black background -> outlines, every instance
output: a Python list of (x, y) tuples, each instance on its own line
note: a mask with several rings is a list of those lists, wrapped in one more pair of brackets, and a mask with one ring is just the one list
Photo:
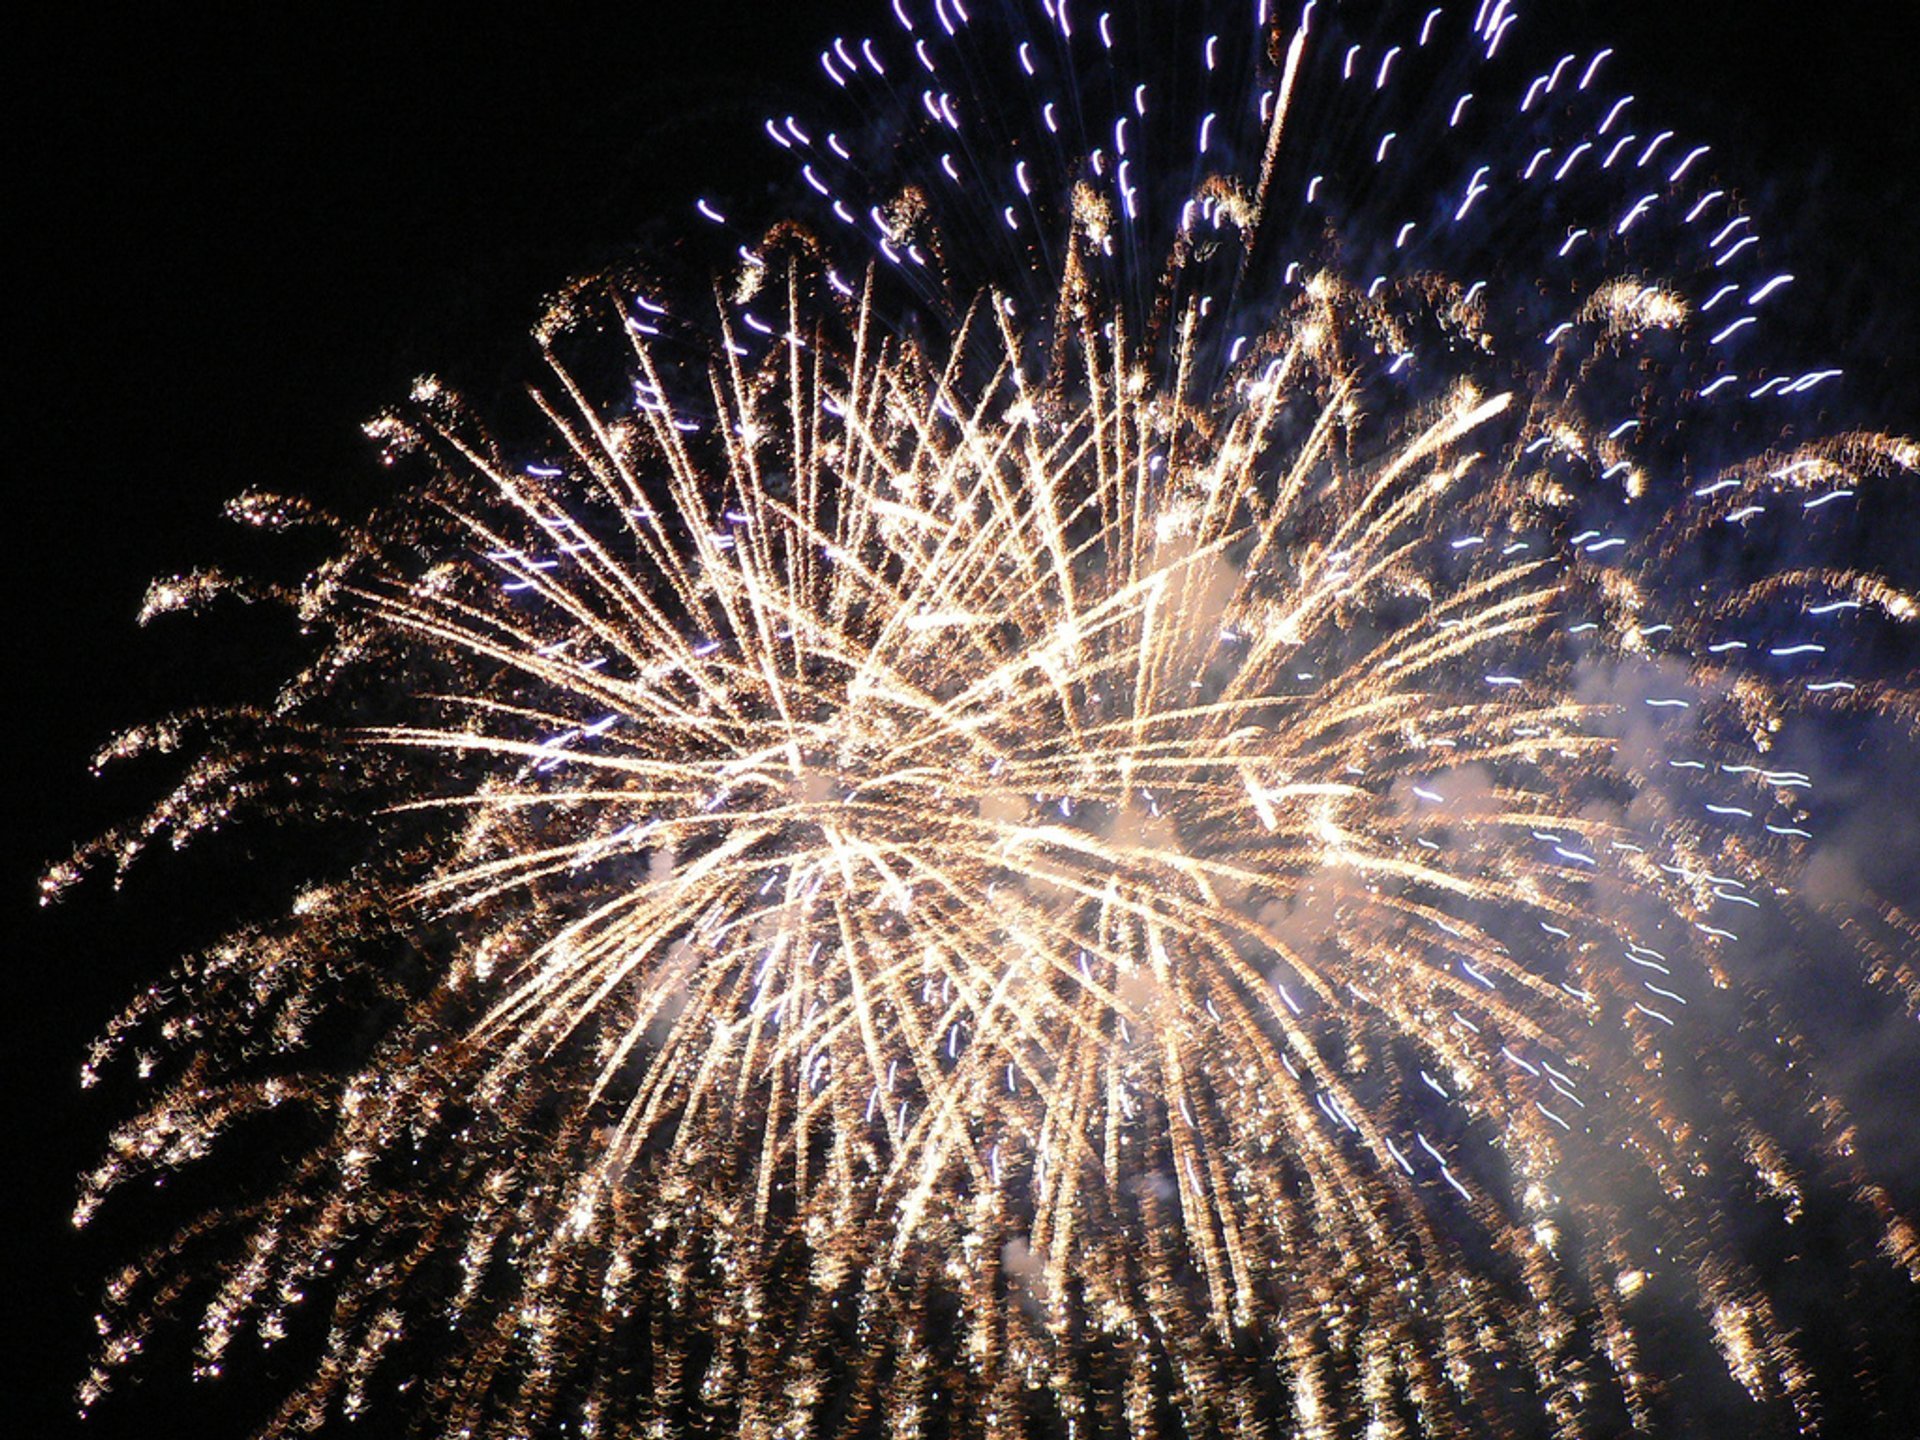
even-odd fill
[[(11, 716), (9, 850), (0, 878), (8, 1129), (0, 1149), (15, 1274), (3, 1289), (23, 1337), (8, 1347), (0, 1429), (13, 1436), (66, 1433), (100, 1277), (135, 1250), (140, 1225), (77, 1237), (66, 1221), (75, 1179), (125, 1109), (76, 1085), (85, 1043), (122, 1002), (221, 917), (191, 895), (192, 863), (161, 856), (116, 899), (94, 884), (48, 912), (33, 903), (37, 870), (150, 792), (138, 782), (89, 781), (86, 757), (111, 730), (191, 701), (260, 692), (279, 672), (277, 641), (243, 617), (135, 628), (133, 617), (150, 576), (248, 555), (219, 518), (220, 502), (250, 485), (305, 493), (352, 512), (383, 485), (357, 424), (432, 369), (486, 402), (527, 372), (525, 332), (545, 291), (642, 243), (663, 243), (702, 189), (750, 197), (786, 176), (759, 119), (825, 87), (813, 57), (831, 35), (880, 29), (884, 1), (521, 6), (507, 19), (413, 3), (360, 10), (296, 0), (276, 5), (146, 6), (67, 11), (10, 40), (8, 234), (27, 251), (9, 269), (0, 549)], [(1534, 2), (1523, 24), (1568, 24), (1569, 42), (1614, 43), (1623, 77), (1679, 129), (1713, 141), (1803, 275), (1817, 275), (1830, 298), (1828, 343), (1890, 428), (1920, 429), (1920, 115), (1903, 4), (1707, 0)], [(245, 1380), (194, 1388), (160, 1380), (121, 1389), (92, 1434), (238, 1436), (257, 1415)], [(226, 849), (231, 888), (256, 883)]]

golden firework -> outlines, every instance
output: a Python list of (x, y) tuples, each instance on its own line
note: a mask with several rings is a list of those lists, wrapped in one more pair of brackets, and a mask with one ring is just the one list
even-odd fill
[[(661, 339), (646, 290), (619, 278), (577, 286), (541, 327), (543, 438), (507, 446), (433, 381), (371, 431), (428, 478), (285, 599), (328, 640), (272, 706), (139, 731), (114, 756), (215, 732), (178, 793), (50, 878), (254, 806), (343, 806), (372, 838), (351, 868), (297, 896), (284, 922), (236, 933), (111, 1027), (91, 1065), (132, 1046), (162, 1086), (86, 1184), (81, 1217), (130, 1177), (198, 1158), (242, 1118), (294, 1104), (318, 1115), (323, 1137), (238, 1203), (113, 1282), (89, 1403), (159, 1315), (193, 1297), (207, 1372), (245, 1329), (274, 1344), (311, 1295), (327, 1297), (320, 1363), (268, 1428), (291, 1434), (398, 1385), (443, 1433), (872, 1434), (1461, 1434), (1522, 1409), (1566, 1436), (1652, 1422), (1659, 1387), (1639, 1356), (1648, 1287), (1695, 1310), (1740, 1386), (1796, 1426), (1818, 1418), (1807, 1364), (1734, 1236), (1736, 1205), (1717, 1181), (1729, 1144), (1791, 1219), (1815, 1162), (1854, 1196), (1886, 1252), (1920, 1280), (1914, 1230), (1858, 1155), (1837, 1101), (1795, 1152), (1747, 1096), (1802, 1074), (1807, 1052), (1744, 963), (1740, 928), (1800, 923), (1807, 775), (1774, 754), (1781, 724), (1799, 712), (1913, 717), (1897, 689), (1750, 664), (1762, 621), (1863, 609), (1910, 619), (1913, 598), (1863, 570), (1805, 565), (1696, 597), (1662, 581), (1711, 531), (1783, 502), (1809, 510), (1914, 468), (1911, 443), (1855, 433), (1762, 455), (1651, 511), (1647, 459), (1590, 415), (1585, 377), (1646, 335), (1717, 327), (1677, 291), (1608, 274), (1569, 308), (1583, 328), (1542, 373), (1504, 367), (1473, 290), (1423, 272), (1385, 286), (1318, 269), (1223, 361), (1187, 279), (1215, 261), (1196, 233), (1258, 229), (1307, 30), (1286, 49), (1252, 194), (1207, 176), (1146, 315), (1099, 275), (1118, 212), (1086, 184), (1070, 191), (1048, 305), (988, 289), (934, 336), (891, 319), (880, 278), (849, 286), (803, 231), (770, 233), (711, 312)], [(1912, 1005), (1911, 923), (1887, 905), (1849, 912), (1867, 978)], [(1459, 342), (1413, 392), (1380, 391), (1423, 333)], [(250, 495), (235, 513), (270, 528), (325, 521), (296, 502)], [(156, 586), (151, 611), (200, 603), (226, 583), (207, 573)], [(342, 1007), (376, 1017), (370, 1041), (325, 1033)], [(929, 225), (923, 200), (891, 212), (903, 248)], [(1582, 531), (1602, 484), (1615, 519)], [(1773, 657), (1822, 651), (1776, 634)]]

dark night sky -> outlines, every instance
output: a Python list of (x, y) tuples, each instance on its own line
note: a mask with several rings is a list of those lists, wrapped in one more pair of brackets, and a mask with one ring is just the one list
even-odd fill
[[(835, 30), (877, 29), (885, 0), (517, 6), (509, 19), (476, 21), (451, 4), (338, 8), (296, 0), (277, 5), (77, 7), (11, 41), (9, 231), (29, 254), (10, 271), (6, 545), (16, 723), (11, 830), (0, 908), (9, 942), (7, 1191), (19, 1276), (3, 1292), (31, 1330), (10, 1352), (0, 1428), (13, 1435), (64, 1434), (98, 1277), (127, 1247), (78, 1242), (64, 1221), (78, 1172), (120, 1112), (76, 1088), (83, 1045), (135, 986), (155, 976), (209, 915), (177, 901), (165, 858), (117, 904), (96, 884), (50, 913), (32, 904), (36, 871), (146, 791), (87, 779), (85, 757), (110, 730), (188, 701), (255, 690), (276, 675), (270, 644), (227, 615), (138, 631), (132, 619), (149, 576), (244, 553), (217, 515), (220, 501), (253, 484), (302, 492), (352, 510), (382, 483), (357, 424), (429, 368), (485, 398), (525, 371), (524, 331), (542, 293), (676, 223), (698, 188), (751, 196), (783, 172), (757, 129), (766, 110), (825, 85), (812, 57)], [(1758, 206), (1834, 298), (1835, 343), (1891, 424), (1920, 428), (1920, 107), (1897, 21), (1911, 4), (1764, 0), (1531, 0), (1530, 26), (1564, 8), (1582, 35), (1615, 43), (1644, 97), (1751, 179)], [(216, 1397), (207, 1418), (172, 1433), (243, 1434)], [(95, 1436), (162, 1433), (123, 1414), (117, 1407)]]

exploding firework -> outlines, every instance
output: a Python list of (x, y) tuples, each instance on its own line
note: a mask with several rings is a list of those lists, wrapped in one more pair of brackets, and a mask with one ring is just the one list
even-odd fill
[(195, 574), (156, 585), (149, 614), (237, 589), (293, 607), (319, 651), (267, 706), (182, 716), (115, 740), (104, 757), (190, 748), (178, 790), (50, 875), (48, 889), (251, 810), (320, 819), (357, 837), (349, 862), (200, 955), (108, 1028), (87, 1072), (131, 1062), (156, 1089), (83, 1186), (81, 1219), (130, 1179), (187, 1165), (267, 1111), (300, 1110), (315, 1142), (275, 1150), (256, 1184), (111, 1281), (89, 1405), (165, 1315), (190, 1310), (207, 1374), (245, 1337), (274, 1345), (324, 1311), (311, 1372), (268, 1426), (290, 1434), (385, 1400), (441, 1434), (1253, 1434), (1605, 1434), (1669, 1423), (1669, 1379), (1648, 1335), (1697, 1334), (1765, 1428), (1819, 1424), (1814, 1371), (1747, 1232), (1838, 1201), (1878, 1265), (1920, 1283), (1920, 1237), (1871, 1163), (1783, 995), (1814, 978), (1910, 1016), (1920, 1002), (1912, 921), (1832, 872), (1803, 727), (1913, 729), (1914, 699), (1858, 660), (1916, 613), (1898, 583), (1848, 560), (1851, 528), (1920, 464), (1912, 441), (1811, 423), (1839, 372), (1790, 360), (1767, 315), (1792, 284), (1697, 147), (1641, 119), (1598, 55), (1530, 56), (1508, 3), (1379, 14), (1224, 5), (1201, 16), (898, 0), (889, 31), (822, 51), (843, 120), (768, 119), (798, 169), (792, 215), (750, 232), (701, 200), (736, 252), (706, 300), (640, 269), (576, 284), (541, 324), (540, 432), (504, 439), (435, 381), (369, 430), (418, 483), (361, 526), (261, 493), (232, 506), (249, 525), (331, 532), (339, 553), (291, 590)]

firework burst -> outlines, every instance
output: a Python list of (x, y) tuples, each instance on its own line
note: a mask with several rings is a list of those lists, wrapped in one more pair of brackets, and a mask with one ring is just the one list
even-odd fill
[[(1631, 126), (1595, 55), (1513, 70), (1510, 5), (1355, 22), (1337, 5), (1280, 21), (1227, 7), (1204, 28), (945, 0), (820, 57), (852, 116), (841, 128), (770, 118), (818, 213), (751, 235), (704, 306), (636, 273), (576, 285), (541, 325), (543, 433), (505, 442), (433, 381), (370, 431), (422, 480), (364, 527), (264, 494), (234, 503), (249, 524), (330, 528), (341, 552), (284, 599), (325, 642), (270, 706), (180, 718), (115, 741), (109, 757), (203, 741), (177, 793), (54, 872), (48, 888), (249, 808), (343, 817), (362, 838), (351, 865), (202, 955), (109, 1028), (88, 1072), (132, 1052), (158, 1089), (84, 1186), (82, 1218), (129, 1178), (195, 1160), (247, 1117), (293, 1105), (317, 1116), (319, 1143), (111, 1283), (89, 1404), (165, 1313), (192, 1306), (207, 1372), (246, 1331), (271, 1344), (323, 1306), (317, 1364), (268, 1428), (298, 1432), (395, 1390), (444, 1434), (733, 1430), (752, 1435), (1608, 1433), (1663, 1423), (1663, 1377), (1643, 1338), (1676, 1312), (1716, 1349), (1762, 1425), (1815, 1426), (1820, 1400), (1791, 1323), (1739, 1242), (1753, 1211), (1837, 1193), (1895, 1268), (1920, 1281), (1920, 1244), (1776, 997), (1841, 917), (1855, 984), (1912, 1014), (1920, 999), (1908, 918), (1868, 896), (1822, 912), (1809, 771), (1783, 752), (1797, 716), (1913, 725), (1911, 697), (1846, 665), (1849, 647), (1914, 617), (1909, 594), (1847, 561), (1836, 518), (1920, 464), (1912, 442), (1861, 431), (1772, 443), (1836, 371), (1770, 367), (1765, 307), (1793, 278), (1757, 268), (1751, 226), (1672, 133)], [(208, 573), (156, 585), (150, 612), (194, 606), (232, 584)]]

